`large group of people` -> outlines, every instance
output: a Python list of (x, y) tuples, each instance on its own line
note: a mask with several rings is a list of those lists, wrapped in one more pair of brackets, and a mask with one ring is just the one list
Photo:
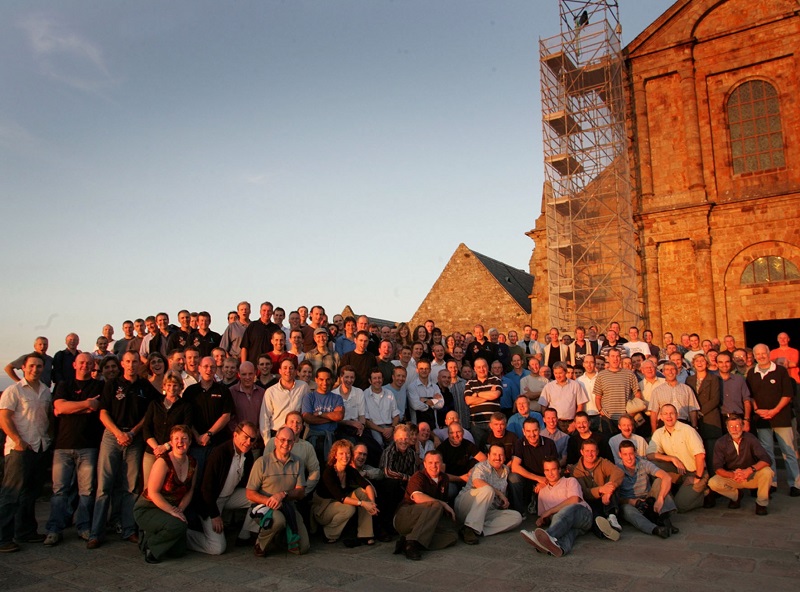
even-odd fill
[[(365, 316), (328, 318), (322, 305), (287, 311), (264, 301), (254, 322), (249, 302), (240, 302), (222, 333), (213, 332), (209, 313), (180, 310), (176, 327), (165, 313), (122, 323), (123, 337), (115, 340), (113, 326), (106, 325), (92, 350), (82, 352), (77, 334), (67, 335), (64, 349), (49, 357), (47, 337), (36, 337), (33, 350), (4, 367), (14, 382), (0, 397), (0, 427), (5, 440), (0, 493), (0, 553), (18, 552), (23, 544), (58, 545), (70, 527), (95, 550), (112, 534), (138, 546), (148, 564), (190, 551), (222, 555), (230, 539), (261, 557), (277, 549), (296, 554), (307, 553), (316, 535), (322, 544), (366, 545), (394, 541), (394, 552), (416, 561), (429, 551), (516, 529), (529, 517), (536, 525), (520, 533), (539, 552), (558, 557), (572, 551), (578, 536), (591, 532), (603, 540), (618, 541), (624, 525), (661, 539), (678, 534), (674, 514), (715, 506), (723, 496), (732, 510), (741, 507), (746, 490), (753, 492), (755, 514), (764, 515), (778, 488), (775, 445), (783, 456), (789, 496), (800, 497), (796, 421), (799, 356), (785, 332), (777, 336), (778, 347), (739, 348), (733, 337), (701, 339), (698, 334), (664, 335), (662, 346), (654, 345), (652, 332), (631, 327), (623, 339), (618, 322), (603, 329), (578, 327), (569, 335), (551, 327), (544, 343), (533, 326), (503, 332), (477, 324), (469, 332), (444, 333), (431, 319), (418, 327), (379, 325)], [(33, 510), (51, 470), (50, 517), (41, 533)]]

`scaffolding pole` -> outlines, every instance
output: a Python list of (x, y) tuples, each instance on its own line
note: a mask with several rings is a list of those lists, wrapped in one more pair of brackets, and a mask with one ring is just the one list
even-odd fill
[(543, 144), (546, 183), (545, 206), (550, 319), (553, 326), (567, 330), (595, 325), (601, 333), (613, 320), (629, 326), (639, 322), (636, 268), (636, 248), (631, 206), (631, 188), (626, 135), (623, 57), (620, 38), (619, 9), (616, 0), (560, 0), (561, 34), (540, 41), (540, 59)]

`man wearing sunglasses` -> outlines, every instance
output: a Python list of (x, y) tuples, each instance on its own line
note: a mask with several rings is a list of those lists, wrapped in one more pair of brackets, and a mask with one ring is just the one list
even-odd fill
[[(259, 435), (257, 426), (253, 422), (245, 421), (238, 424), (235, 428), (232, 441), (217, 446), (209, 456), (201, 485), (196, 495), (197, 507), (203, 531), (187, 530), (187, 545), (192, 550), (213, 555), (219, 555), (225, 552), (226, 546), (223, 520), (221, 514), (223, 510), (248, 509), (251, 505), (246, 494), (246, 486), (254, 460), (251, 450)], [(237, 545), (251, 545), (248, 521), (253, 521), (248, 516), (237, 540)]]

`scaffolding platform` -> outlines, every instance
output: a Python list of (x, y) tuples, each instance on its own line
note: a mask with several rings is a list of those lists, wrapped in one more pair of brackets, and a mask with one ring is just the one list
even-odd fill
[(631, 195), (625, 115), (623, 54), (617, 0), (559, 0), (561, 34), (540, 41), (540, 62), (543, 144), (546, 183), (552, 190), (544, 201), (546, 226), (550, 322), (555, 327), (571, 330), (578, 324), (593, 325), (604, 328), (613, 320), (629, 326), (638, 323), (637, 258), (631, 206)]

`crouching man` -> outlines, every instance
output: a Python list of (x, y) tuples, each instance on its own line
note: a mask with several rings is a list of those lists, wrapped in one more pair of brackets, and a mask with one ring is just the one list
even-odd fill
[(562, 477), (559, 461), (554, 457), (547, 457), (543, 463), (544, 474), (546, 482), (538, 494), (538, 517), (536, 524), (538, 528), (533, 532), (522, 530), (523, 538), (540, 552), (556, 557), (560, 557), (570, 552), (577, 537), (590, 531), (593, 523), (593, 516), (591, 508), (584, 500), (580, 484), (575, 478)]
[(401, 536), (395, 547), (395, 555), (404, 552), (408, 559), (421, 560), (421, 549), (436, 550), (445, 548), (456, 544), (457, 538), (454, 526), (455, 514), (452, 508), (447, 504), (448, 486), (448, 476), (443, 471), (442, 454), (434, 450), (426, 454), (423, 468), (412, 475), (407, 486), (405, 496), (395, 515), (395, 527)]
[[(187, 530), (187, 545), (189, 549), (212, 555), (219, 555), (225, 552), (226, 544), (222, 514), (222, 510), (249, 509), (251, 504), (247, 496), (246, 485), (254, 463), (251, 450), (259, 435), (257, 426), (251, 422), (242, 422), (236, 426), (232, 440), (215, 448), (209, 456), (200, 491), (196, 499), (198, 513), (201, 519), (202, 531)], [(249, 515), (237, 541), (237, 546), (249, 543), (251, 522)]]
[(746, 489), (757, 490), (757, 497), (755, 511), (756, 515), (766, 515), (769, 501), (769, 492), (773, 477), (770, 457), (755, 435), (744, 431), (744, 420), (740, 414), (729, 414), (725, 421), (728, 433), (717, 440), (714, 450), (714, 460), (715, 474), (709, 481), (708, 485), (714, 491), (730, 499), (729, 509), (738, 509), (741, 505), (741, 500)]
[[(247, 484), (247, 497), (250, 502), (266, 506), (267, 515), (260, 527), (254, 549), (255, 557), (264, 557), (267, 549), (277, 546), (281, 543), (286, 544), (288, 551), (295, 554), (306, 553), (310, 546), (309, 536), (300, 514), (295, 507), (295, 502), (305, 497), (305, 477), (302, 461), (291, 453), (296, 437), (291, 428), (284, 426), (278, 430), (274, 438), (275, 444), (274, 450), (265, 454), (255, 462)], [(285, 540), (277, 541), (278, 535), (285, 536)]]
[(458, 520), (464, 524), (461, 530), (462, 539), (468, 544), (479, 544), (479, 535), (488, 536), (514, 529), (523, 521), (520, 512), (509, 509), (510, 504), (506, 494), (509, 470), (505, 463), (505, 454), (503, 445), (495, 444), (489, 448), (488, 459), (477, 464), (470, 473), (467, 483), (455, 499), (455, 510)]

